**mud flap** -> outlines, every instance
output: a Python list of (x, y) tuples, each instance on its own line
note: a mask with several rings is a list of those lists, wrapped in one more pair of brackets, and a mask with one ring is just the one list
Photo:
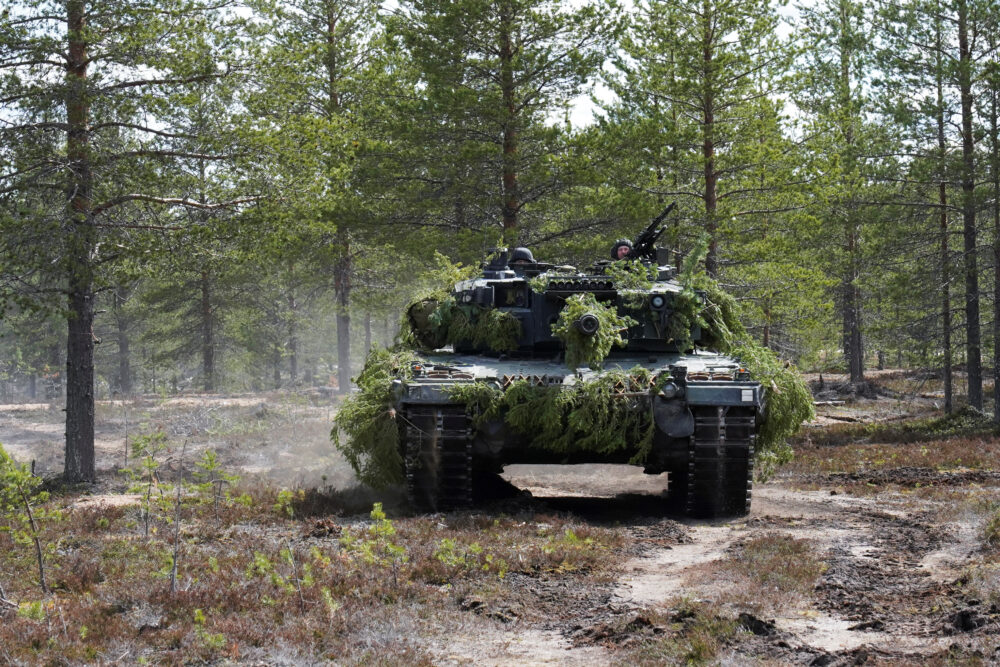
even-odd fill
[(685, 438), (691, 436), (694, 432), (695, 420), (690, 408), (684, 403), (678, 400), (666, 400), (658, 396), (653, 401), (653, 415), (655, 423), (658, 429), (670, 438)]

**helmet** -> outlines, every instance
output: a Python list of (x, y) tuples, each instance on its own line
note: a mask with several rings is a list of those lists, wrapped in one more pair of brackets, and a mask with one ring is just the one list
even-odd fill
[[(619, 249), (626, 246), (629, 250), (629, 254), (631, 253), (633, 246), (632, 242), (628, 239), (618, 239), (613, 245), (611, 251), (611, 256), (613, 260), (623, 259), (623, 257), (619, 257)], [(628, 253), (624, 256), (627, 257)]]
[(509, 261), (511, 263), (521, 262), (530, 263), (535, 263), (535, 261), (532, 253), (527, 247), (518, 247), (514, 249)]

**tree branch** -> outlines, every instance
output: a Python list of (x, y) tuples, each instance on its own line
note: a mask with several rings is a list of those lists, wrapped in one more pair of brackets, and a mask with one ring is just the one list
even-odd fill
[(135, 193), (116, 197), (95, 207), (92, 212), (94, 216), (98, 215), (112, 208), (131, 201), (141, 201), (161, 204), (169, 206), (179, 206), (204, 210), (214, 210), (234, 207), (246, 203), (256, 203), (263, 198), (256, 196), (216, 203), (205, 203), (183, 198), (165, 198)]

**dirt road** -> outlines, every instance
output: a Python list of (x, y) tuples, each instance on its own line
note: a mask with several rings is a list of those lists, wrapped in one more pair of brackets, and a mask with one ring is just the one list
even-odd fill
[[(436, 654), (443, 662), (455, 664), (616, 664), (624, 660), (657, 661), (645, 650), (622, 653), (622, 649), (683, 629), (691, 607), (718, 618), (736, 619), (735, 628), (719, 629), (719, 656), (738, 663), (768, 659), (778, 664), (923, 664), (930, 660), (991, 661), (1000, 657), (1000, 609), (966, 585), (980, 555), (981, 515), (968, 511), (955, 516), (953, 500), (918, 500), (904, 494), (884, 493), (861, 497), (829, 489), (801, 490), (793, 475), (757, 487), (750, 516), (728, 522), (692, 522), (656, 515), (653, 495), (607, 498), (608, 487), (616, 480), (649, 493), (650, 481), (633, 472), (590, 466), (578, 472), (523, 466), (506, 475), (551, 510), (568, 511), (594, 522), (619, 521), (632, 538), (633, 555), (625, 560), (620, 578), (585, 590), (542, 591), (535, 602), (552, 613), (545, 621), (500, 627), (493, 633), (453, 641)], [(801, 544), (819, 561), (818, 578), (799, 594), (783, 592), (781, 582), (751, 571), (757, 563), (744, 557), (745, 544)], [(1000, 584), (994, 573), (985, 586)], [(779, 549), (777, 563), (786, 566)]]

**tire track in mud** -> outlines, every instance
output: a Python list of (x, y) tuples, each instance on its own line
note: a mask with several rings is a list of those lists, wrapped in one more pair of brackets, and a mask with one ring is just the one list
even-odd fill
[(940, 549), (942, 543), (950, 542), (951, 536), (945, 531), (917, 518), (902, 518), (882, 511), (864, 510), (853, 520), (860, 533), (855, 539), (841, 539), (831, 545), (826, 560), (828, 567), (816, 589), (818, 609), (852, 623), (852, 627), (886, 632), (895, 636), (908, 635), (924, 636), (930, 633), (929, 618), (919, 611), (932, 607), (937, 599), (946, 593), (944, 584), (935, 581), (922, 566), (924, 558)]
[[(727, 581), (716, 579), (707, 582), (700, 574), (730, 553), (738, 542), (768, 533), (781, 533), (811, 542), (827, 566), (810, 598), (794, 608), (777, 611), (773, 628), (747, 642), (748, 655), (799, 663), (832, 664), (841, 660), (865, 660), (869, 657), (891, 660), (917, 660), (948, 648), (955, 640), (952, 619), (962, 603), (956, 595), (953, 575), (962, 568), (954, 559), (967, 561), (973, 550), (968, 543), (974, 531), (959, 521), (954, 528), (936, 525), (928, 510), (898, 512), (873, 500), (819, 491), (796, 491), (775, 483), (755, 488), (754, 508), (750, 516), (735, 522), (689, 525), (690, 543), (664, 548), (629, 562), (615, 592), (618, 600), (638, 606), (662, 606), (681, 596), (710, 600), (727, 605)], [(945, 562), (946, 573), (935, 573), (934, 567)]]

